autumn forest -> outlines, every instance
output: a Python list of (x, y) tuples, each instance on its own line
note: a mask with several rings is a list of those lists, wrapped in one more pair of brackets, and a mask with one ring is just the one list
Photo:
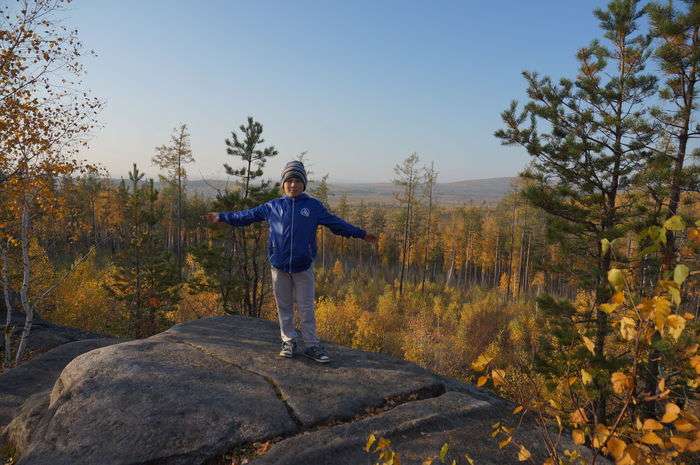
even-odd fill
[[(498, 201), (443, 205), (436, 201), (441, 168), (422, 153), (395, 154), (394, 182), (399, 192), (390, 204), (332, 197), (329, 174), (310, 171), (308, 192), (340, 217), (378, 236), (377, 244), (342, 238), (321, 227), (317, 230), (316, 319), (323, 341), (401, 357), (444, 375), (492, 390), (514, 402), (513, 424), (494, 424), (492, 437), (503, 447), (515, 447), (523, 462), (529, 459), (528, 445), (518, 442), (518, 417), (532, 414), (550, 454), (547, 464), (594, 464), (599, 454), (619, 464), (696, 464), (700, 445), (698, 321), (700, 309), (700, 161), (697, 86), (700, 58), (700, 1), (650, 2), (612, 0), (607, 8), (594, 11), (601, 30), (589, 45), (573, 51), (580, 65), (576, 75), (548, 77), (529, 70), (522, 73), (528, 99), (505, 108), (492, 136), (530, 160), (511, 192)], [(67, 1), (27, 0), (0, 6), (0, 250), (4, 324), (3, 367), (5, 371), (37, 355), (25, 349), (34, 318), (126, 339), (148, 337), (187, 320), (230, 314), (277, 320), (267, 256), (267, 223), (240, 228), (206, 222), (205, 213), (248, 209), (282, 195), (278, 174), (266, 166), (272, 158), (298, 159), (313, 168), (315, 154), (280, 153), (264, 132), (265, 116), (256, 112), (221, 136), (221, 177), (231, 181), (213, 197), (190, 192), (190, 166), (196, 159), (187, 122), (179, 124), (161, 146), (143, 149), (151, 157), (130, 161), (128, 178), (115, 179), (101, 166), (78, 156), (98, 124), (103, 102), (83, 86), (80, 35), (53, 19)], [(561, 451), (563, 436), (594, 451), (592, 458)], [(13, 327), (12, 313), (23, 316), (22, 331)]]

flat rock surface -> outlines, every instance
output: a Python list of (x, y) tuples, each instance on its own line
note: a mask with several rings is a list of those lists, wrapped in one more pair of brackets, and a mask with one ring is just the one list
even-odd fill
[[(390, 440), (392, 449), (399, 454), (403, 465), (419, 465), (428, 457), (437, 456), (443, 444), (448, 443), (449, 451), (445, 462), (449, 464), (455, 458), (459, 464), (467, 463), (463, 455), (468, 454), (478, 465), (502, 465), (517, 464), (517, 449), (513, 447), (499, 449), (496, 440), (490, 437), (491, 425), (503, 417), (508, 418), (510, 412), (495, 408), (489, 403), (458, 392), (448, 392), (442, 396), (403, 404), (385, 412), (353, 422), (321, 429), (303, 434), (275, 443), (266, 455), (251, 461), (251, 465), (303, 465), (371, 464), (376, 462), (377, 456), (363, 451), (370, 433)], [(544, 451), (537, 436), (530, 432), (518, 437), (526, 439), (529, 449), (538, 459), (535, 463), (541, 463)]]
[(97, 348), (113, 344), (118, 341), (114, 339), (103, 338), (99, 339), (89, 339), (76, 342), (67, 343), (41, 354), (19, 366), (0, 374), (0, 431), (8, 424), (17, 413), (23, 402), (32, 395), (39, 392), (50, 390), (66, 365), (77, 356)]
[(400, 399), (407, 396), (430, 397), (441, 394), (445, 389), (441, 381), (430, 372), (413, 364), (381, 354), (365, 352), (331, 344), (325, 347), (333, 361), (325, 366), (299, 355), (292, 360), (279, 357), (280, 339), (278, 326), (272, 322), (232, 316), (228, 316), (190, 322), (174, 326), (162, 335), (195, 346), (217, 358), (263, 376), (275, 385), (301, 424), (307, 427), (330, 421), (345, 420), (385, 404), (387, 400)]

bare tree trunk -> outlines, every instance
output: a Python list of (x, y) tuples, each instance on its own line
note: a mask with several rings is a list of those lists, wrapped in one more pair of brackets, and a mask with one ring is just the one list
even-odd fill
[(470, 232), (468, 236), (467, 245), (467, 254), (465, 258), (464, 265), (464, 272), (465, 276), (464, 283), (464, 287), (467, 288), (467, 282), (471, 280), (469, 272), (469, 266), (471, 259), (471, 251), (472, 233)]
[(180, 157), (178, 154), (178, 195), (177, 218), (176, 230), (177, 236), (176, 248), (177, 252), (178, 277), (180, 283), (183, 279), (183, 262), (182, 239), (182, 184), (180, 172)]
[(428, 256), (430, 247), (431, 239), (431, 224), (433, 191), (434, 179), (434, 165), (435, 164), (431, 163), (431, 168), (427, 177), (428, 186), (427, 186), (429, 198), (428, 212), (426, 241), (425, 248), (425, 260), (422, 279), (421, 286), (421, 292), (423, 292), (425, 284), (426, 276), (428, 268)]
[(20, 234), (23, 272), (23, 279), (20, 291), (21, 304), (25, 313), (25, 321), (15, 358), (15, 364), (18, 364), (25, 349), (33, 322), (33, 308), (29, 300), (28, 292), (29, 292), (30, 269), (29, 250), (30, 216), (29, 194), (25, 193), (22, 210)]
[(6, 245), (2, 247), (2, 280), (4, 299), (6, 310), (6, 323), (4, 329), (4, 367), (9, 368), (12, 362), (11, 351), (11, 340), (12, 328), (11, 324), (12, 304), (10, 297), (10, 292), (8, 272), (9, 250), (9, 239)]
[(514, 295), (514, 299), (517, 300), (520, 296), (522, 285), (523, 264), (524, 258), (525, 235), (525, 231), (523, 228), (521, 236), (519, 258), (517, 266), (517, 285), (515, 279), (515, 273), (513, 277)]
[(409, 230), (411, 210), (411, 200), (409, 199), (407, 206), (406, 221), (404, 227), (404, 234), (402, 250), (401, 269), (400, 273), (399, 290), (399, 295), (402, 295), (405, 272), (407, 259), (408, 245)]
[(494, 288), (498, 288), (499, 280), (498, 269), (500, 237), (501, 236), (497, 235), (495, 255), (494, 264), (494, 269), (493, 286)]
[(516, 214), (516, 205), (514, 201), (513, 206), (512, 220), (511, 229), (511, 235), (509, 257), (508, 272), (506, 286), (506, 301), (511, 297), (511, 284), (513, 276), (513, 260), (515, 241), (515, 232), (517, 219)]
[[(532, 235), (531, 231), (528, 235), (528, 239), (527, 252), (525, 267), (524, 276), (524, 286), (526, 291), (526, 295), (530, 295), (529, 269), (530, 260), (531, 242)], [(539, 290), (538, 293), (539, 295)]]
[(446, 284), (445, 282), (446, 288), (450, 286), (454, 270), (456, 255), (456, 250), (453, 250), (451, 260), (450, 267), (449, 267), (446, 279)]

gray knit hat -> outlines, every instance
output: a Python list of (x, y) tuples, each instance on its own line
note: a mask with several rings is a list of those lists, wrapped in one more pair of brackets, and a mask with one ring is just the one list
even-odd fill
[(281, 179), (283, 183), (290, 178), (294, 177), (301, 180), (304, 185), (304, 190), (306, 190), (307, 182), (307, 177), (305, 169), (303, 163), (299, 161), (295, 160), (287, 163), (282, 171)]

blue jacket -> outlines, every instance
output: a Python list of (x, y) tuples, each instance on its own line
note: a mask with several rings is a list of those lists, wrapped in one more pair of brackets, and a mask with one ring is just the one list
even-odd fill
[(234, 226), (242, 226), (261, 221), (267, 221), (269, 225), (268, 250), (268, 257), (271, 264), (274, 268), (288, 272), (300, 272), (308, 269), (317, 255), (316, 230), (319, 224), (326, 226), (335, 234), (347, 237), (364, 238), (367, 233), (362, 229), (354, 226), (330, 213), (320, 201), (302, 192), (298, 197), (289, 197), (285, 196), (271, 200), (251, 209), (234, 212), (220, 212), (219, 220)]

